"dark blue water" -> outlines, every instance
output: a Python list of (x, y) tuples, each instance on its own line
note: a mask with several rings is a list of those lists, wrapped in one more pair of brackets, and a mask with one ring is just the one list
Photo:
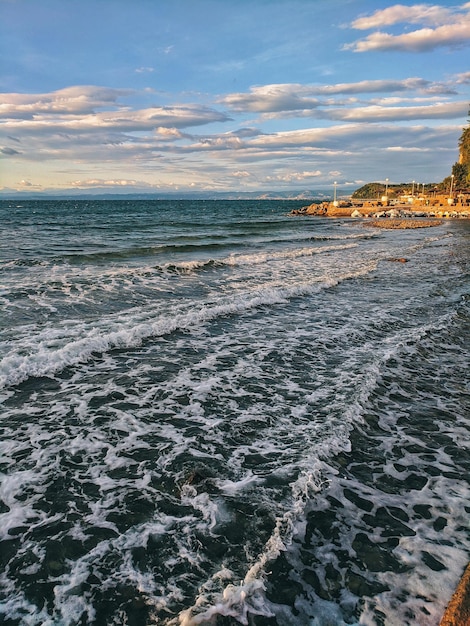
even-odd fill
[(393, 231), (365, 228), (362, 221), (289, 217), (298, 202), (246, 201), (3, 201), (0, 206), (0, 433), (0, 622), (10, 625), (193, 625), (437, 625), (470, 554), (469, 353), (469, 222), (461, 219), (426, 229)]

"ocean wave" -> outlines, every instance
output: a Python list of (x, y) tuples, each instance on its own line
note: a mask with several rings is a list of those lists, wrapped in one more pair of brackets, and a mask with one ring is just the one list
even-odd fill
[[(328, 490), (331, 484), (337, 484), (337, 471), (331, 466), (331, 459), (343, 452), (349, 452), (351, 448), (350, 434), (353, 429), (362, 426), (366, 409), (373, 394), (382, 379), (384, 369), (400, 355), (406, 359), (411, 345), (416, 346), (426, 337), (448, 326), (449, 316), (445, 315), (431, 323), (415, 329), (410, 334), (409, 329), (397, 331), (376, 345), (364, 344), (360, 350), (369, 356), (368, 363), (354, 383), (354, 395), (348, 404), (344, 403), (337, 413), (343, 416), (340, 423), (332, 424), (329, 432), (324, 431), (316, 442), (306, 437), (303, 456), (296, 469), (298, 473), (297, 477), (290, 485), (290, 496), (281, 506), (278, 502), (278, 512), (272, 533), (258, 557), (250, 566), (243, 579), (237, 580), (231, 575), (222, 590), (214, 591), (211, 578), (202, 584), (192, 606), (181, 611), (176, 618), (168, 620), (168, 626), (196, 626), (203, 624), (215, 623), (217, 616), (230, 617), (242, 624), (250, 624), (250, 616), (260, 615), (274, 618), (276, 608), (266, 595), (268, 581), (273, 564), (281, 555), (292, 551), (294, 537), (304, 535), (308, 510), (314, 510), (316, 500), (321, 493)], [(353, 369), (357, 356), (353, 352), (345, 358), (343, 365), (346, 371)], [(344, 400), (336, 400), (340, 405)]]
[(157, 268), (163, 271), (184, 272), (194, 271), (205, 268), (229, 266), (234, 267), (249, 265), (255, 265), (293, 259), (355, 248), (358, 244), (350, 243), (352, 244), (334, 245), (317, 247), (301, 248), (296, 248), (288, 250), (263, 252), (258, 252), (247, 254), (232, 254), (228, 257), (217, 259), (186, 261), (175, 263), (170, 263)]
[(151, 338), (170, 334), (178, 330), (187, 330), (195, 328), (222, 316), (239, 315), (256, 308), (281, 304), (293, 298), (315, 293), (334, 286), (343, 281), (366, 275), (375, 269), (376, 264), (372, 263), (355, 271), (351, 271), (335, 277), (284, 288), (267, 288), (239, 295), (235, 298), (206, 304), (205, 306), (192, 306), (189, 311), (161, 316), (155, 322), (152, 318), (155, 312), (151, 310), (145, 313), (148, 319), (142, 320), (137, 317), (120, 315), (112, 319), (103, 319), (98, 323), (64, 323), (61, 328), (53, 331), (46, 330), (36, 337), (28, 337), (29, 349), (27, 355), (19, 354), (14, 351), (0, 360), (0, 388), (18, 384), (30, 377), (37, 377), (55, 374), (67, 367), (88, 361), (95, 354), (100, 354), (115, 349), (126, 349), (140, 346), (142, 342)]

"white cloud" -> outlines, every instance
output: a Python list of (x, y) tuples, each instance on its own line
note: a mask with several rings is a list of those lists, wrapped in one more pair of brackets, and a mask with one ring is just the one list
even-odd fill
[(232, 176), (236, 178), (247, 178), (251, 177), (251, 175), (248, 171), (244, 170), (242, 171), (237, 171), (232, 173)]
[(92, 112), (80, 115), (72, 115), (59, 113), (54, 115), (35, 114), (27, 115), (18, 123), (17, 119), (21, 116), (19, 111), (13, 118), (7, 113), (6, 120), (3, 125), (11, 134), (18, 130), (41, 134), (52, 132), (86, 132), (100, 130), (111, 130), (119, 132), (132, 132), (156, 129), (162, 127), (182, 128), (229, 120), (226, 115), (208, 107), (197, 105), (182, 105), (180, 106), (158, 107), (137, 110), (123, 109), (116, 111), (110, 111)]
[(74, 86), (48, 93), (36, 94), (4, 93), (1, 98), (0, 111), (0, 117), (9, 118), (31, 119), (41, 114), (66, 115), (87, 114), (92, 113), (98, 108), (116, 108), (119, 97), (131, 95), (133, 90), (119, 89), (83, 85), (85, 86)]
[(133, 180), (119, 179), (115, 180), (93, 179), (87, 180), (79, 180), (71, 182), (71, 186), (76, 187), (82, 188), (105, 187), (134, 187), (137, 185), (141, 186), (144, 183)]
[(130, 132), (168, 127), (179, 128), (229, 120), (225, 114), (203, 105), (186, 105), (158, 106), (141, 109), (132, 109), (119, 103), (119, 97), (131, 95), (133, 91), (90, 86), (76, 86), (45, 94), (2, 94), (2, 104), (0, 104), (0, 120), (3, 120), (3, 127), (11, 130), (11, 135), (17, 130), (33, 133), (62, 132), (84, 132), (99, 129), (115, 130), (119, 132)]
[(441, 46), (454, 46), (470, 45), (470, 19), (462, 23), (442, 26), (435, 29), (425, 28), (400, 35), (395, 35), (379, 32), (371, 34), (366, 38), (346, 47), (346, 49), (351, 49), (355, 52), (378, 51), (387, 51), (400, 50), (412, 52), (420, 52), (429, 51)]
[(335, 120), (352, 121), (391, 121), (425, 119), (439, 119), (460, 118), (464, 116), (468, 108), (468, 102), (452, 102), (450, 103), (440, 103), (423, 106), (408, 106), (406, 107), (373, 105), (346, 109), (330, 109), (324, 112), (325, 117)]
[(380, 30), (372, 33), (365, 38), (344, 46), (344, 50), (351, 50), (355, 52), (380, 51), (395, 51), (422, 52), (429, 51), (439, 47), (460, 47), (470, 45), (470, 3), (466, 3), (458, 7), (447, 8), (437, 5), (419, 4), (408, 6), (398, 4), (357, 19), (351, 24), (353, 28), (363, 30), (381, 28), (398, 24), (420, 24), (422, 28), (399, 34), (394, 34)]
[(375, 11), (372, 15), (359, 18), (352, 22), (352, 26), (357, 29), (365, 30), (401, 23), (414, 23), (436, 25), (442, 24), (443, 21), (447, 21), (452, 18), (452, 13), (446, 8), (437, 5), (419, 4), (408, 6), (397, 4), (384, 9)]
[(304, 86), (296, 84), (272, 84), (263, 86), (250, 88), (250, 93), (240, 93), (230, 94), (219, 100), (219, 102), (236, 111), (243, 111), (243, 110), (256, 112), (273, 111), (286, 111), (307, 108), (314, 108), (319, 105), (318, 100), (305, 97), (308, 91)]
[(315, 171), (291, 172), (285, 174), (281, 174), (273, 176), (267, 176), (265, 181), (272, 182), (285, 182), (289, 183), (294, 182), (301, 182), (306, 181), (310, 179), (319, 177), (323, 174), (321, 170), (317, 170)]
[(40, 191), (43, 189), (42, 185), (34, 183), (28, 180), (22, 179), (16, 186), (17, 190), (36, 191)]
[[(358, 178), (373, 153), (374, 167), (388, 168), (394, 153), (412, 161), (413, 155), (425, 155), (430, 163), (443, 161), (435, 158), (438, 150), (448, 150), (444, 157), (451, 163), (457, 156), (457, 142), (462, 123), (449, 127), (422, 124), (421, 120), (466, 119), (468, 101), (448, 102), (449, 85), (464, 84), (470, 77), (465, 71), (448, 84), (427, 81), (417, 77), (400, 80), (372, 80), (326, 85), (285, 84), (257, 86), (244, 93), (229, 94), (220, 101), (240, 111), (263, 113), (257, 120), (248, 122), (243, 115), (230, 122), (231, 130), (219, 125), (204, 133), (204, 125), (214, 122), (228, 122), (231, 118), (216, 109), (199, 104), (175, 104), (167, 106), (124, 106), (123, 101), (137, 98), (135, 92), (95, 87), (74, 87), (46, 94), (5, 94), (2, 125), (5, 132), (0, 151), (3, 166), (10, 168), (9, 181), (19, 180), (26, 171), (24, 161), (34, 162), (37, 171), (54, 172), (62, 188), (145, 191), (169, 186), (173, 182), (182, 189), (189, 186), (228, 189), (239, 186), (255, 188), (266, 181), (286, 188), (304, 183), (315, 185), (334, 172), (332, 180), (341, 179), (341, 172), (348, 168), (350, 180)], [(294, 116), (322, 120), (299, 129), (284, 120)], [(285, 118), (281, 124), (264, 123), (269, 115)], [(312, 106), (301, 110), (288, 109), (299, 104)], [(198, 125), (199, 131), (184, 129)]]
[[(377, 93), (410, 92), (449, 94), (455, 93), (455, 89), (447, 84), (428, 81), (417, 77), (413, 77), (401, 80), (366, 80), (353, 83), (341, 83), (329, 85), (273, 84), (262, 86), (257, 86), (250, 88), (249, 92), (231, 93), (217, 101), (235, 111), (241, 111), (265, 113), (278, 113), (292, 111), (300, 112), (301, 116), (325, 106), (336, 104), (334, 100), (324, 98), (339, 95), (355, 95)], [(317, 96), (324, 96), (321, 101)]]

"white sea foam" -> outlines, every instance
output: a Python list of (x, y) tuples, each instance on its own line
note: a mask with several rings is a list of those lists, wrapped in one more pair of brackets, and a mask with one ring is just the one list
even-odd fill
[[(1, 541), (16, 548), (0, 578), (7, 601), (0, 605), (0, 615), (34, 624), (93, 622), (104, 609), (109, 624), (124, 624), (141, 611), (157, 624), (209, 624), (226, 615), (234, 623), (249, 624), (257, 614), (280, 624), (377, 623), (377, 609), (393, 624), (406, 624), (406, 611), (434, 618), (441, 610), (468, 550), (464, 507), (470, 496), (458, 474), (455, 449), (464, 452), (469, 440), (459, 389), (451, 364), (462, 357), (457, 339), (445, 336), (461, 318), (455, 316), (457, 298), (447, 299), (439, 275), (433, 275), (426, 257), (432, 242), (418, 248), (420, 233), (366, 238), (353, 232), (355, 247), (323, 243), (281, 250), (256, 249), (199, 267), (200, 261), (174, 256), (174, 268), (115, 266), (59, 267), (52, 286), (44, 272), (34, 302), (43, 308), (3, 335), (4, 383), (12, 385), (4, 395), (1, 425), (4, 481)], [(376, 572), (360, 561), (360, 536), (365, 536), (375, 550), (387, 545), (387, 556), (400, 566)], [(407, 527), (394, 545), (385, 522), (394, 519)], [(425, 444), (425, 417), (433, 414), (431, 442), (443, 438), (442, 447)], [(391, 266), (381, 262), (389, 257), (413, 254), (412, 263)], [(31, 376), (55, 376), (66, 365), (72, 366), (55, 380), (30, 380), (27, 385), (13, 386)], [(430, 360), (429, 371), (410, 365), (419, 355)], [(425, 393), (414, 384), (428, 376), (430, 382)], [(18, 290), (17, 312), (26, 304)], [(435, 352), (440, 336), (445, 350)], [(37, 580), (46, 583), (41, 597)], [(365, 438), (366, 454), (357, 449)], [(413, 416), (423, 410), (423, 421)]]
[(119, 315), (116, 330), (107, 330), (103, 327), (113, 324), (113, 320), (100, 320), (99, 326), (78, 323), (65, 325), (69, 334), (60, 328), (43, 331), (35, 341), (33, 336), (28, 339), (34, 350), (30, 355), (18, 354), (16, 350), (4, 357), (0, 363), (0, 387), (18, 384), (30, 377), (53, 375), (68, 366), (85, 362), (95, 353), (102, 353), (117, 348), (128, 348), (140, 346), (144, 340), (169, 334), (177, 330), (187, 330), (198, 327), (213, 319), (228, 315), (237, 315), (262, 306), (271, 306), (284, 303), (293, 298), (314, 293), (337, 284), (341, 281), (365, 275), (374, 269), (375, 264), (370, 264), (355, 271), (351, 271), (338, 277), (318, 282), (313, 282), (282, 288), (270, 288), (240, 295), (235, 299), (211, 304), (169, 317), (165, 316), (155, 321), (151, 321), (152, 310), (147, 313), (148, 321), (133, 319), (126, 321)]
[[(299, 476), (291, 485), (292, 500), (287, 509), (277, 520), (272, 534), (259, 557), (246, 573), (244, 580), (235, 585), (231, 583), (219, 594), (214, 594), (203, 589), (192, 607), (181, 612), (178, 619), (169, 623), (187, 626), (212, 623), (216, 615), (232, 616), (242, 624), (249, 624), (248, 615), (272, 615), (273, 608), (265, 597), (265, 579), (269, 571), (268, 565), (291, 546), (293, 536), (304, 526), (304, 518), (307, 508), (312, 506), (318, 492), (334, 478), (330, 467), (320, 460), (350, 449), (349, 428), (361, 422), (364, 407), (381, 376), (381, 369), (390, 360), (395, 358), (397, 354), (405, 352), (411, 341), (409, 333), (400, 331), (393, 336), (385, 338), (380, 346), (364, 346), (364, 352), (377, 355), (375, 359), (370, 362), (368, 370), (358, 376), (359, 384), (355, 383), (356, 392), (354, 401), (347, 406), (343, 405), (343, 430), (333, 427), (328, 437), (324, 436), (309, 449), (305, 449), (302, 465), (309, 466), (310, 470), (302, 470)], [(448, 320), (442, 318), (426, 327), (420, 328), (413, 339), (414, 343), (431, 331), (436, 331), (446, 327)], [(325, 604), (324, 616), (332, 611), (339, 617), (338, 607), (331, 605), (328, 610)], [(343, 362), (343, 366), (348, 372), (348, 364)], [(244, 485), (250, 485), (250, 476)], [(420, 550), (413, 549), (413, 556)], [(279, 424), (275, 427), (279, 434)], [(339, 403), (339, 411), (342, 402), (340, 398)], [(416, 589), (418, 596), (420, 591)]]

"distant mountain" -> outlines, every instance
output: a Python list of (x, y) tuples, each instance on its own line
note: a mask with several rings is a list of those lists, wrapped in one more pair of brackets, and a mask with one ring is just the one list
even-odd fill
[[(0, 191), (0, 200), (45, 200), (50, 199), (117, 200), (152, 200), (174, 200), (178, 199), (185, 200), (220, 200), (224, 199), (229, 200), (296, 200), (309, 201), (330, 199), (333, 194), (331, 188), (312, 190), (270, 191), (236, 192), (232, 191), (210, 192), (172, 192), (150, 193), (113, 193), (93, 192), (85, 193), (79, 190), (36, 192), (28, 192), (9, 190)], [(347, 193), (337, 189), (338, 197)]]

